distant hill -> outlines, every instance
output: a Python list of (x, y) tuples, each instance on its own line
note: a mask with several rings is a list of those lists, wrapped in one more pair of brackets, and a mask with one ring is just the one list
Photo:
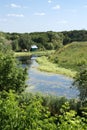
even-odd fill
[(87, 65), (87, 42), (72, 42), (72, 43), (67, 45), (60, 49), (55, 51), (55, 52), (51, 57), (50, 55), (50, 60), (53, 62), (58, 64), (58, 66), (59, 66), (70, 69), (74, 70), (78, 70), (82, 65)]

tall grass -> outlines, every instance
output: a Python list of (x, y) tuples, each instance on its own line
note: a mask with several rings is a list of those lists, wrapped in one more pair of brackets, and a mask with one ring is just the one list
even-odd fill
[(49, 55), (55, 51), (53, 50), (48, 50), (44, 51), (39, 51), (27, 52), (15, 52), (15, 56), (26, 56), (37, 55), (41, 56), (45, 55)]
[(42, 71), (50, 72), (58, 74), (62, 74), (70, 77), (74, 77), (76, 73), (75, 71), (71, 71), (71, 70), (60, 67), (56, 64), (52, 63), (48, 60), (49, 59), (44, 56), (39, 58), (38, 57), (37, 62), (41, 65), (39, 65), (38, 69)]
[(57, 66), (63, 67), (67, 69), (71, 69), (77, 71), (79, 70), (82, 65), (87, 65), (87, 42), (74, 42), (72, 43), (68, 45), (67, 45), (61, 49), (56, 51), (53, 56), (50, 56), (50, 61), (54, 62), (55, 63), (59, 65)]

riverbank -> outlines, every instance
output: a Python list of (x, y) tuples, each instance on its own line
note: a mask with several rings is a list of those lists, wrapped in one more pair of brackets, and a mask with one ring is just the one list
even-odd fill
[(15, 55), (16, 57), (21, 56), (28, 56), (35, 55), (42, 56), (49, 55), (55, 51), (53, 50), (47, 50), (45, 51), (39, 51), (27, 52), (15, 52)]
[(58, 67), (58, 64), (56, 64), (49, 62), (50, 61), (46, 58), (48, 57), (43, 56), (38, 58), (37, 57), (37, 61), (39, 64), (38, 69), (41, 71), (50, 72), (58, 74), (62, 74), (67, 76), (70, 77), (74, 78), (76, 74), (76, 71), (74, 71), (60, 67)]

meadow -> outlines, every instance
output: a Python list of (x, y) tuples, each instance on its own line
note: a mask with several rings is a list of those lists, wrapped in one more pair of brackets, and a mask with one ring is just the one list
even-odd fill
[(80, 66), (81, 68), (84, 64), (86, 67), (87, 63), (87, 42), (74, 42), (65, 46), (59, 50), (56, 50), (54, 54), (50, 57), (50, 61), (52, 61), (54, 63), (58, 64), (58, 66), (63, 67), (67, 69), (70, 69), (75, 71), (79, 71), (80, 68), (81, 70)]

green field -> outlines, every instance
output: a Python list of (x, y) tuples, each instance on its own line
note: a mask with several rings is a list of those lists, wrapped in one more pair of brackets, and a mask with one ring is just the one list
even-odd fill
[(81, 66), (83, 65), (87, 65), (87, 42), (74, 42), (65, 46), (61, 49), (60, 50), (55, 52), (51, 57), (50, 55), (50, 61), (52, 61), (54, 63), (58, 64), (58, 66), (63, 67), (67, 69), (71, 69), (72, 70), (78, 71)]
[(38, 56), (49, 55), (53, 52), (55, 51), (53, 50), (48, 50), (44, 51), (39, 51), (27, 52), (15, 52), (15, 56), (25, 56), (38, 55)]

